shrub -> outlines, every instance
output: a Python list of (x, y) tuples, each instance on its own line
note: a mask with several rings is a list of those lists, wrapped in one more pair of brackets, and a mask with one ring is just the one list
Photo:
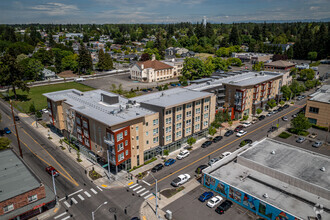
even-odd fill
[(146, 165), (158, 159), (155, 157), (154, 157), (149, 160), (145, 162), (144, 161), (144, 165)]
[(286, 139), (290, 137), (292, 135), (286, 132), (282, 132), (279, 136), (281, 138)]
[(95, 180), (101, 178), (102, 176), (94, 170), (90, 170), (92, 171), (89, 171), (89, 175), (92, 180)]
[(164, 150), (163, 153), (166, 157), (167, 156), (169, 155), (169, 150)]
[(327, 129), (329, 128), (321, 126), (317, 125), (314, 125), (313, 123), (312, 127), (318, 129), (325, 131), (329, 130)]

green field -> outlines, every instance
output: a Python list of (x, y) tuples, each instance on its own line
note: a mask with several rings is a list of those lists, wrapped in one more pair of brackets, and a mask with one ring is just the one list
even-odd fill
[[(79, 83), (73, 82), (69, 82), (67, 83), (55, 84), (51, 85), (32, 87), (30, 89), (29, 93), (25, 92), (20, 91), (22, 90), (17, 90), (17, 96), (18, 100), (17, 101), (13, 101), (13, 104), (15, 108), (22, 112), (29, 113), (29, 109), (31, 104), (34, 103), (37, 110), (40, 110), (47, 107), (47, 101), (46, 97), (41, 94), (45, 93), (52, 92), (69, 89), (76, 89), (82, 91), (87, 91), (94, 90), (94, 88)], [(6, 100), (9, 101), (9, 99), (10, 99), (14, 100), (14, 95), (12, 91), (10, 91), (9, 94), (9, 98), (7, 97)]]

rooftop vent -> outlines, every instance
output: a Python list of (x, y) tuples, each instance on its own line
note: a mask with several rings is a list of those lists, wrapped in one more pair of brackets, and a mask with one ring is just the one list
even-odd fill
[(264, 199), (265, 198), (268, 198), (269, 197), (267, 193), (263, 194)]
[(271, 154), (276, 155), (274, 154), (276, 153), (274, 149), (272, 152), (271, 150)]
[(320, 170), (323, 172), (325, 172), (326, 169), (324, 168), (326, 167), (322, 167)]

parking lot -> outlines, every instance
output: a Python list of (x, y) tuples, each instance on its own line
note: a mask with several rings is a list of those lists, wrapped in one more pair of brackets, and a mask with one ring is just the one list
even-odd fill
[(193, 220), (198, 219), (205, 219), (209, 220), (216, 219), (244, 220), (257, 219), (256, 215), (248, 210), (234, 203), (233, 206), (222, 215), (215, 212), (215, 210), (218, 205), (214, 208), (210, 208), (206, 205), (207, 201), (203, 203), (198, 200), (199, 196), (206, 191), (211, 191), (206, 188), (202, 186), (199, 186), (194, 189), (178, 199), (171, 203), (163, 209), (164, 211), (168, 210), (172, 211), (173, 215), (173, 219), (178, 219), (176, 220), (185, 219), (189, 219)]

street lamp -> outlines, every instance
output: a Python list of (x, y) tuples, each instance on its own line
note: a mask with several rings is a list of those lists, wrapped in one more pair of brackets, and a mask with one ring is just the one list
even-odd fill
[(92, 220), (94, 220), (94, 215), (97, 210), (102, 206), (107, 204), (108, 203), (106, 200), (105, 202), (98, 206), (96, 210), (92, 212)]
[(57, 197), (56, 188), (54, 174), (54, 168), (51, 173), (52, 173), (52, 179), (54, 191), (56, 204), (57, 202)]
[(157, 179), (153, 176), (151, 172), (148, 173), (153, 177), (154, 181), (155, 179), (155, 183), (156, 195), (155, 193), (156, 199), (156, 207), (155, 212), (156, 210), (156, 216), (158, 220), (158, 202), (157, 189), (158, 191)]

